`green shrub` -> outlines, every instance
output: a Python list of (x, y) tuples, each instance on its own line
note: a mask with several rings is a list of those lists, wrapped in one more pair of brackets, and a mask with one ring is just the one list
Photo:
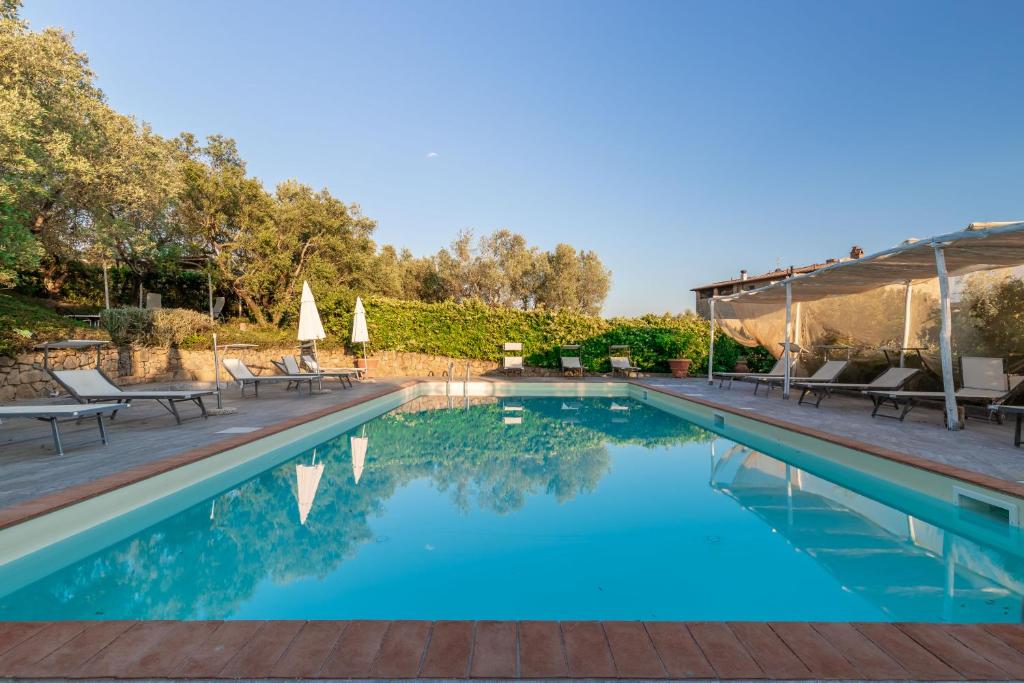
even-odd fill
[(124, 307), (111, 309), (102, 311), (100, 315), (100, 326), (109, 334), (112, 341), (119, 346), (134, 344), (144, 344), (149, 342), (153, 332), (154, 320), (153, 311), (146, 309), (134, 307)]
[(29, 351), (35, 344), (72, 337), (79, 338), (90, 338), (103, 335), (98, 331), (90, 328), (84, 324), (70, 319), (32, 299), (9, 293), (0, 293), (0, 355), (13, 356)]
[(166, 347), (179, 346), (184, 342), (211, 331), (214, 326), (208, 314), (200, 313), (191, 309), (171, 308), (152, 310), (152, 340), (155, 344)]

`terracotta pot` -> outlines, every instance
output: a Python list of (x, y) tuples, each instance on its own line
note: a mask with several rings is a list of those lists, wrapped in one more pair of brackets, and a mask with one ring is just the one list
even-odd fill
[(366, 371), (365, 374), (368, 378), (373, 370), (374, 371), (378, 368), (379, 360), (380, 359), (371, 357), (367, 358), (357, 357), (355, 360), (355, 367)]
[(688, 370), (692, 362), (692, 359), (670, 359), (667, 361), (673, 377), (678, 378), (684, 378), (688, 376)]
[(733, 368), (733, 372), (742, 373), (746, 373), (750, 371), (746, 359), (739, 359), (735, 364)]

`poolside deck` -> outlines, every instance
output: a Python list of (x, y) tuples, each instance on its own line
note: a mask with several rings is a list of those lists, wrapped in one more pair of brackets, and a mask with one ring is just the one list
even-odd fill
[[(0, 677), (51, 678), (277, 678), (702, 679), (993, 680), (1024, 679), (1024, 625), (611, 622), (436, 622), (392, 621), (116, 622), (0, 623)], [(117, 418), (109, 448), (98, 443), (92, 424), (65, 427), (67, 456), (54, 456), (45, 425), (7, 422), (0, 431), (0, 525), (179, 465), (256, 437), (389, 392), (406, 381), (380, 381), (313, 397), (276, 388), (244, 401), (229, 393), (225, 404), (240, 409), (236, 415), (194, 419), (180, 427), (157, 406), (136, 406)], [(818, 410), (778, 398), (755, 397), (749, 384), (724, 391), (699, 380), (644, 378), (637, 383), (720, 405), (727, 410), (762, 416), (925, 459), (944, 467), (950, 465), (1015, 484), (1024, 478), (1024, 451), (1013, 448), (1011, 428), (974, 420), (963, 433), (943, 430), (939, 411), (917, 410), (905, 423), (871, 418), (867, 402), (842, 396), (829, 399)], [(257, 428), (256, 432), (224, 434), (230, 427)]]
[(611, 679), (942, 680), (1008, 680), (1024, 678), (1024, 628), (1016, 625), (929, 625), (917, 624), (767, 623), (424, 621), (234, 621), (226, 622), (106, 622), (0, 623), (0, 676), (25, 678), (352, 679)]

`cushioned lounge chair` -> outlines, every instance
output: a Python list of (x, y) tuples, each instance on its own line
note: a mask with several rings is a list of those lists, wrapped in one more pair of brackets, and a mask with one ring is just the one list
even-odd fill
[(107, 444), (108, 440), (102, 417), (106, 413), (112, 414), (119, 410), (128, 407), (120, 403), (95, 403), (86, 405), (44, 405), (0, 406), (0, 419), (15, 418), (26, 418), (49, 422), (56, 452), (60, 455), (64, 454), (63, 448), (58, 427), (58, 419), (79, 419), (92, 416), (96, 417), (102, 443)]
[(303, 375), (292, 375), (286, 374), (259, 376), (253, 374), (242, 360), (229, 358), (222, 361), (224, 366), (234, 381), (240, 385), (242, 397), (248, 384), (253, 386), (257, 398), (260, 384), (281, 382), (294, 383), (298, 384), (304, 382), (308, 383), (310, 394), (313, 390), (312, 383), (320, 379), (321, 375), (310, 373)]
[[(175, 417), (177, 423), (181, 424), (182, 420), (177, 408), (177, 403), (192, 402), (198, 406), (204, 419), (208, 416), (202, 397), (216, 394), (214, 390), (188, 390), (184, 391), (166, 390), (122, 390), (99, 369), (59, 370), (50, 369), (50, 374), (74, 399), (84, 404), (103, 402), (112, 402), (128, 405), (133, 401), (153, 400)], [(111, 413), (112, 420), (116, 415), (116, 410)]]
[(355, 372), (344, 370), (330, 371), (324, 370), (305, 372), (301, 369), (297, 360), (294, 355), (289, 355), (282, 358), (282, 363), (285, 374), (295, 376), (310, 375), (308, 374), (318, 375), (322, 378), (335, 378), (339, 380), (344, 388), (350, 388), (352, 385), (352, 377), (356, 375)]
[[(1022, 384), (1010, 386), (1008, 377), (1004, 371), (1004, 362), (1002, 358), (971, 357), (967, 356), (961, 358), (963, 386), (955, 392), (956, 402), (961, 405), (981, 406), (986, 409), (1007, 402), (1024, 391)], [(946, 395), (941, 391), (886, 391), (873, 390), (864, 392), (872, 399), (874, 406), (872, 416), (893, 417), (903, 421), (908, 413), (921, 404), (943, 402)], [(891, 403), (899, 414), (892, 415), (880, 412), (881, 408)]]
[(1024, 425), (1024, 405), (994, 405), (989, 407), (991, 412), (998, 415), (1005, 414), (1011, 414), (1015, 416), (1014, 447), (1021, 447), (1022, 443), (1022, 425)]
[[(730, 389), (734, 380), (755, 380), (765, 378), (784, 378), (785, 368), (785, 364), (784, 357), (778, 359), (770, 371), (766, 373), (761, 373), (745, 372), (741, 373), (735, 372), (717, 372), (712, 375), (713, 379), (719, 379), (719, 388), (723, 387), (725, 381), (729, 382)], [(796, 358), (794, 354), (790, 363), (791, 368), (795, 364)]]
[[(835, 382), (848, 365), (848, 361), (842, 360), (829, 360), (814, 373), (808, 377), (791, 378), (791, 383), (796, 382), (827, 383), (831, 383)], [(776, 377), (759, 377), (754, 379), (755, 383), (755, 388), (754, 393), (757, 394), (760, 386), (767, 385), (767, 393), (770, 393), (772, 388), (776, 386), (780, 387), (784, 385), (784, 379)]]
[(796, 382), (791, 385), (802, 390), (798, 405), (802, 405), (806, 396), (811, 393), (816, 399), (814, 406), (819, 407), (822, 400), (835, 391), (862, 392), (877, 390), (896, 391), (901, 389), (915, 376), (921, 371), (916, 368), (889, 368), (869, 383), (805, 382)]

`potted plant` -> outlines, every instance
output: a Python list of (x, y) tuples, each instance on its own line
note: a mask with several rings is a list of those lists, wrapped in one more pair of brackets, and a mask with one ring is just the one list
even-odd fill
[(692, 363), (691, 359), (682, 357), (687, 349), (683, 339), (676, 335), (670, 335), (664, 342), (664, 351), (668, 357), (667, 362), (673, 378), (683, 378), (687, 377), (689, 368)]

